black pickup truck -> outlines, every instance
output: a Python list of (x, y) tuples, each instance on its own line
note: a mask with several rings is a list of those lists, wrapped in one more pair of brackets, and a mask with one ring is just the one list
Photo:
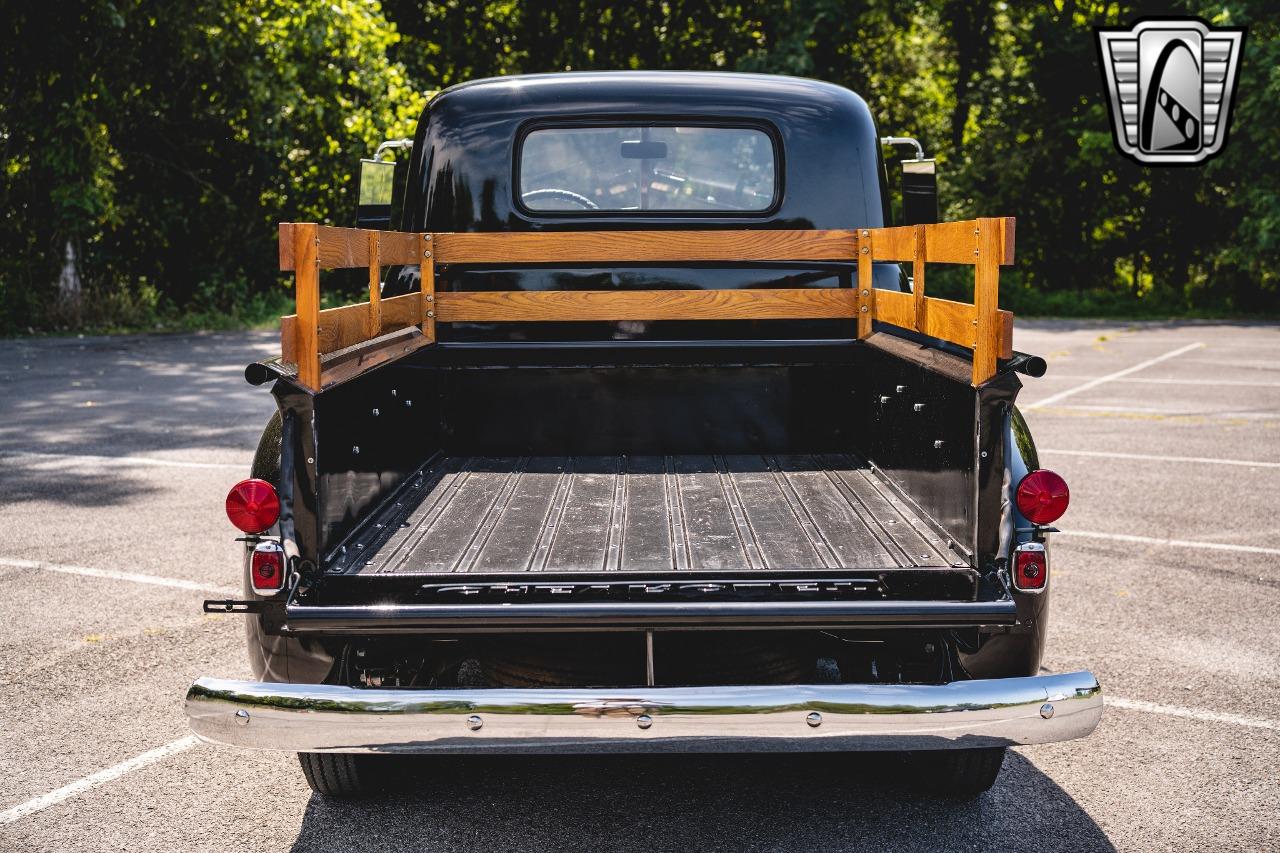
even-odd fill
[[(1102, 691), (1091, 673), (1041, 673), (1051, 582), (1047, 541), (1068, 500), (1066, 483), (1039, 467), (1032, 439), (1014, 404), (1023, 376), (1043, 373), (1044, 361), (1012, 350), (1012, 315), (997, 309), (999, 267), (1013, 262), (1012, 219), (938, 223), (932, 160), (903, 160), (903, 224), (891, 226), (886, 146), (912, 141), (879, 137), (867, 105), (848, 89), (813, 81), (753, 75), (630, 72), (509, 77), (454, 86), (431, 99), (413, 139), (389, 143), (362, 170), (360, 228), (282, 224), (279, 262), (296, 276), (298, 312), (283, 319), (282, 357), (248, 366), (249, 382), (271, 385), (280, 411), (263, 434), (249, 479), (230, 490), (227, 515), (245, 535), (244, 599), (205, 602), (206, 611), (245, 613), (254, 681), (200, 678), (185, 700), (192, 730), (215, 744), (298, 752), (307, 781), (322, 795), (355, 795), (372, 784), (388, 754), (514, 752), (882, 751), (904, 753), (909, 778), (936, 792), (970, 797), (993, 785), (1007, 747), (1087, 736), (1102, 716)], [(368, 302), (320, 310), (321, 269), (368, 268)], [(973, 267), (974, 304), (925, 296), (926, 263)]]

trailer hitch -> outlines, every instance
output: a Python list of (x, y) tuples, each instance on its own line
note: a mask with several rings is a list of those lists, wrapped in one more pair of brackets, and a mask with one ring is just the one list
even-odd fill
[(256, 600), (224, 600), (212, 599), (203, 601), (203, 613), (238, 613), (259, 614), (264, 613), (271, 602)]

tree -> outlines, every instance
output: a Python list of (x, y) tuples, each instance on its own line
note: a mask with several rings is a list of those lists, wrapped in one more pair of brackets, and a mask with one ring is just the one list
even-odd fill
[[(1226, 4), (1181, 0), (1179, 9), (1217, 23), (1250, 26), (1230, 143), (1215, 161), (1192, 170), (1140, 166), (1119, 155), (1113, 145), (1092, 27), (1169, 11), (1143, 2), (992, 0), (764, 0), (751, 4), (721, 0), (640, 0), (626, 5), (585, 0), (334, 0), (81, 0), (41, 5), (0, 0), (7, 4), (0, 70), (0, 329), (75, 323), (76, 280), (82, 280), (99, 319), (105, 306), (235, 309), (248, 295), (273, 289), (274, 225), (279, 220), (350, 222), (355, 163), (382, 139), (409, 134), (429, 92), (483, 76), (570, 70), (631, 69), (738, 70), (811, 76), (848, 86), (867, 100), (883, 133), (914, 135), (939, 159), (944, 209), (949, 216), (1018, 215), (1019, 258), (1004, 299), (1010, 307), (1054, 312), (1185, 310), (1280, 311), (1280, 115), (1280, 24), (1261, 0)], [(930, 276), (931, 287), (946, 287), (946, 276)]]
[(7, 326), (38, 320), (49, 305), (66, 243), (75, 247), (83, 277), (99, 300), (145, 288), (178, 305), (236, 300), (248, 282), (262, 288), (272, 284), (275, 222), (307, 218), (348, 221), (354, 208), (353, 173), (360, 156), (367, 156), (381, 139), (410, 132), (426, 98), (388, 54), (398, 37), (376, 4), (354, 0), (311, 2), (212, 0), (174, 4), (152, 0), (87, 0), (74, 4), (25, 4), (8, 15), (13, 37), (4, 39), (3, 87), (0, 207), (6, 216), (0, 298)]

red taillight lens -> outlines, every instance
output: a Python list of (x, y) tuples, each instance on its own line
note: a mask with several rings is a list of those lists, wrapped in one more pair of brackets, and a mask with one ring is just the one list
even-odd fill
[(251, 584), (255, 592), (262, 594), (269, 594), (281, 589), (284, 585), (285, 565), (285, 558), (283, 550), (277, 542), (262, 542), (257, 545), (251, 557)]
[(1069, 504), (1069, 491), (1065, 480), (1054, 472), (1047, 470), (1036, 470), (1026, 475), (1019, 484), (1016, 491), (1016, 499), (1019, 509), (1026, 518), (1036, 524), (1047, 524), (1057, 520), (1065, 513)]
[(254, 534), (262, 533), (271, 527), (279, 517), (280, 505), (275, 489), (266, 481), (258, 479), (248, 479), (236, 484), (227, 495), (225, 505), (228, 518), (239, 529), (247, 533)]
[(1047, 552), (1042, 544), (1033, 542), (1019, 546), (1015, 552), (1013, 579), (1015, 588), (1024, 592), (1039, 592), (1045, 588), (1047, 581), (1048, 567)]

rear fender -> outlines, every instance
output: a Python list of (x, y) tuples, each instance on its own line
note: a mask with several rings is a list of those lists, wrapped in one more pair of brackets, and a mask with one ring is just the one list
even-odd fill
[[(1051, 570), (1044, 592), (1032, 595), (1011, 591), (1017, 606), (1019, 630), (1006, 633), (982, 635), (976, 652), (966, 652), (962, 649), (958, 652), (959, 664), (973, 678), (992, 678), (1035, 675), (1039, 672), (1047, 628), (1049, 604), (1053, 581)], [(1002, 502), (1001, 525), (1001, 552), (1007, 561), (1016, 545), (1032, 540), (1032, 524), (1018, 512), (1015, 496), (1016, 485), (1028, 472), (1039, 467), (1038, 455), (1029, 427), (1016, 406), (1010, 406), (1005, 419), (1005, 487)]]
[[(283, 601), (279, 607), (245, 615), (248, 653), (254, 677), (260, 681), (288, 683), (325, 683), (334, 666), (336, 655), (329, 650), (324, 642), (316, 638), (302, 639), (279, 634), (277, 626), (283, 620)], [(265, 480), (280, 489), (282, 433), (282, 415), (278, 410), (268, 423), (257, 445), (250, 476)], [(246, 541), (242, 564), (243, 599), (251, 601), (266, 601), (270, 599), (254, 592), (250, 578), (250, 559), (254, 543)]]

